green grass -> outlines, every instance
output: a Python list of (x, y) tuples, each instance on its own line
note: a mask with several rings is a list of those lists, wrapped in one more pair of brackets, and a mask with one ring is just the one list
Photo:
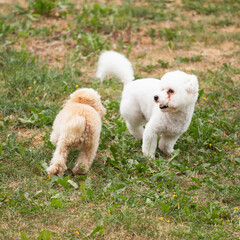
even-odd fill
[[(240, 239), (240, 211), (239, 104), (239, 71), (239, 33), (224, 31), (227, 27), (238, 28), (240, 16), (237, 11), (240, 6), (239, 1), (189, 1), (183, 0), (181, 5), (168, 1), (124, 2), (120, 6), (107, 2), (85, 1), (80, 8), (68, 1), (29, 1), (28, 7), (12, 6), (11, 10), (0, 16), (0, 109), (0, 239), (6, 239), (146, 239)], [(141, 153), (141, 142), (134, 139), (127, 130), (125, 123), (119, 112), (122, 85), (117, 79), (112, 78), (101, 83), (93, 77), (98, 56), (101, 50), (116, 49), (129, 56), (134, 66), (137, 77), (158, 75), (174, 69), (189, 70), (198, 76), (200, 86), (199, 97), (191, 124), (187, 132), (179, 139), (171, 156), (166, 156), (157, 151), (155, 160), (146, 159)], [(49, 140), (52, 124), (65, 99), (79, 86), (96, 88), (102, 96), (103, 103), (107, 110), (103, 123), (99, 149), (92, 167), (87, 176), (73, 176), (68, 169), (64, 177), (54, 176), (47, 178), (46, 170), (55, 148)], [(28, 44), (37, 39), (41, 43), (61, 40), (67, 47), (68, 41), (73, 42), (62, 60), (56, 61), (60, 66), (49, 65), (48, 59), (42, 60)], [(203, 50), (210, 48), (219, 50), (219, 45), (228, 43), (234, 46), (212, 60), (208, 58)], [(68, 168), (72, 168), (79, 151), (74, 148), (69, 155)], [(145, 52), (141, 51), (144, 44), (138, 36), (150, 37), (150, 44)], [(162, 51), (166, 51), (174, 57), (170, 60), (163, 55)], [(150, 47), (159, 52), (156, 58)], [(191, 13), (197, 14), (196, 21)], [(158, 23), (172, 23), (163, 26)], [(67, 22), (63, 27), (61, 21)], [(190, 55), (189, 50), (196, 52)], [(129, 33), (136, 38), (130, 38)]]

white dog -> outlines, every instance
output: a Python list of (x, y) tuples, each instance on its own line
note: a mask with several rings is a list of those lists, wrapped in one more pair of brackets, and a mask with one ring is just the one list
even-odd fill
[[(149, 157), (154, 158), (157, 145), (158, 136), (161, 136), (158, 146), (161, 151), (167, 154), (172, 154), (174, 146), (177, 140), (188, 128), (190, 124), (194, 110), (194, 106), (198, 96), (198, 81), (196, 76), (185, 73), (181, 71), (175, 71), (166, 73), (160, 80), (151, 78), (147, 78), (134, 81), (134, 75), (132, 66), (128, 59), (122, 54), (112, 51), (107, 51), (102, 53), (99, 59), (96, 77), (103, 80), (107, 74), (114, 74), (121, 80), (124, 85), (120, 107), (120, 111), (126, 122), (127, 127), (131, 134), (138, 139), (143, 139), (142, 150), (144, 155)], [(142, 123), (147, 122), (144, 130)]]
[(81, 149), (78, 159), (74, 168), (73, 169), (74, 174), (82, 174), (87, 172), (91, 166), (98, 148), (102, 122), (101, 119), (105, 114), (106, 110), (101, 103), (101, 97), (95, 90), (88, 88), (84, 88), (76, 91), (70, 95), (70, 99), (66, 101), (62, 110), (58, 114), (53, 124), (53, 130), (51, 134), (50, 141), (57, 146), (49, 167), (47, 169), (48, 175), (58, 174), (63, 175), (66, 168), (66, 164), (68, 153), (71, 147), (77, 147)]

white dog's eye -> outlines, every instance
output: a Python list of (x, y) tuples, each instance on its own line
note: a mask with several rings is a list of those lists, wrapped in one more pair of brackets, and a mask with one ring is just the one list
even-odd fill
[(170, 89), (169, 89), (167, 93), (169, 94), (173, 94), (174, 92), (174, 90)]

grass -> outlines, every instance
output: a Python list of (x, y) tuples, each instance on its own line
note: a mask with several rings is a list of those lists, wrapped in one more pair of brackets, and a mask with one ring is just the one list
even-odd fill
[[(237, 10), (240, 6), (239, 1), (190, 1), (184, 0), (179, 4), (168, 1), (127, 1), (119, 5), (107, 2), (85, 1), (80, 5), (73, 1), (47, 1), (38, 0), (11, 6), (4, 2), (0, 4), (5, 11), (0, 11), (0, 95), (0, 239), (7, 239), (165, 239), (240, 239), (240, 209), (239, 106), (239, 52), (239, 14)], [(141, 153), (141, 142), (134, 139), (129, 133), (119, 112), (122, 84), (114, 77), (102, 83), (93, 77), (98, 57), (101, 50), (114, 49), (122, 52), (129, 57), (134, 66), (136, 77), (161, 77), (165, 72), (180, 69), (197, 75), (200, 83), (199, 97), (191, 124), (187, 132), (179, 139), (171, 156), (166, 156), (157, 151), (155, 160), (146, 159)], [(49, 140), (53, 121), (65, 99), (78, 87), (91, 87), (98, 90), (107, 109), (107, 114), (103, 121), (100, 143), (97, 155), (89, 174), (85, 176), (73, 176), (68, 169), (63, 177), (57, 176), (47, 177), (46, 170), (55, 148)], [(72, 168), (79, 150), (73, 149), (69, 156), (68, 167)]]

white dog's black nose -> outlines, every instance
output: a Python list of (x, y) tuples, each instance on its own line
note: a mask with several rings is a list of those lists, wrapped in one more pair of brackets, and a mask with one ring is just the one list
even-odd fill
[(157, 102), (159, 98), (156, 94), (154, 97), (155, 102), (156, 101)]

